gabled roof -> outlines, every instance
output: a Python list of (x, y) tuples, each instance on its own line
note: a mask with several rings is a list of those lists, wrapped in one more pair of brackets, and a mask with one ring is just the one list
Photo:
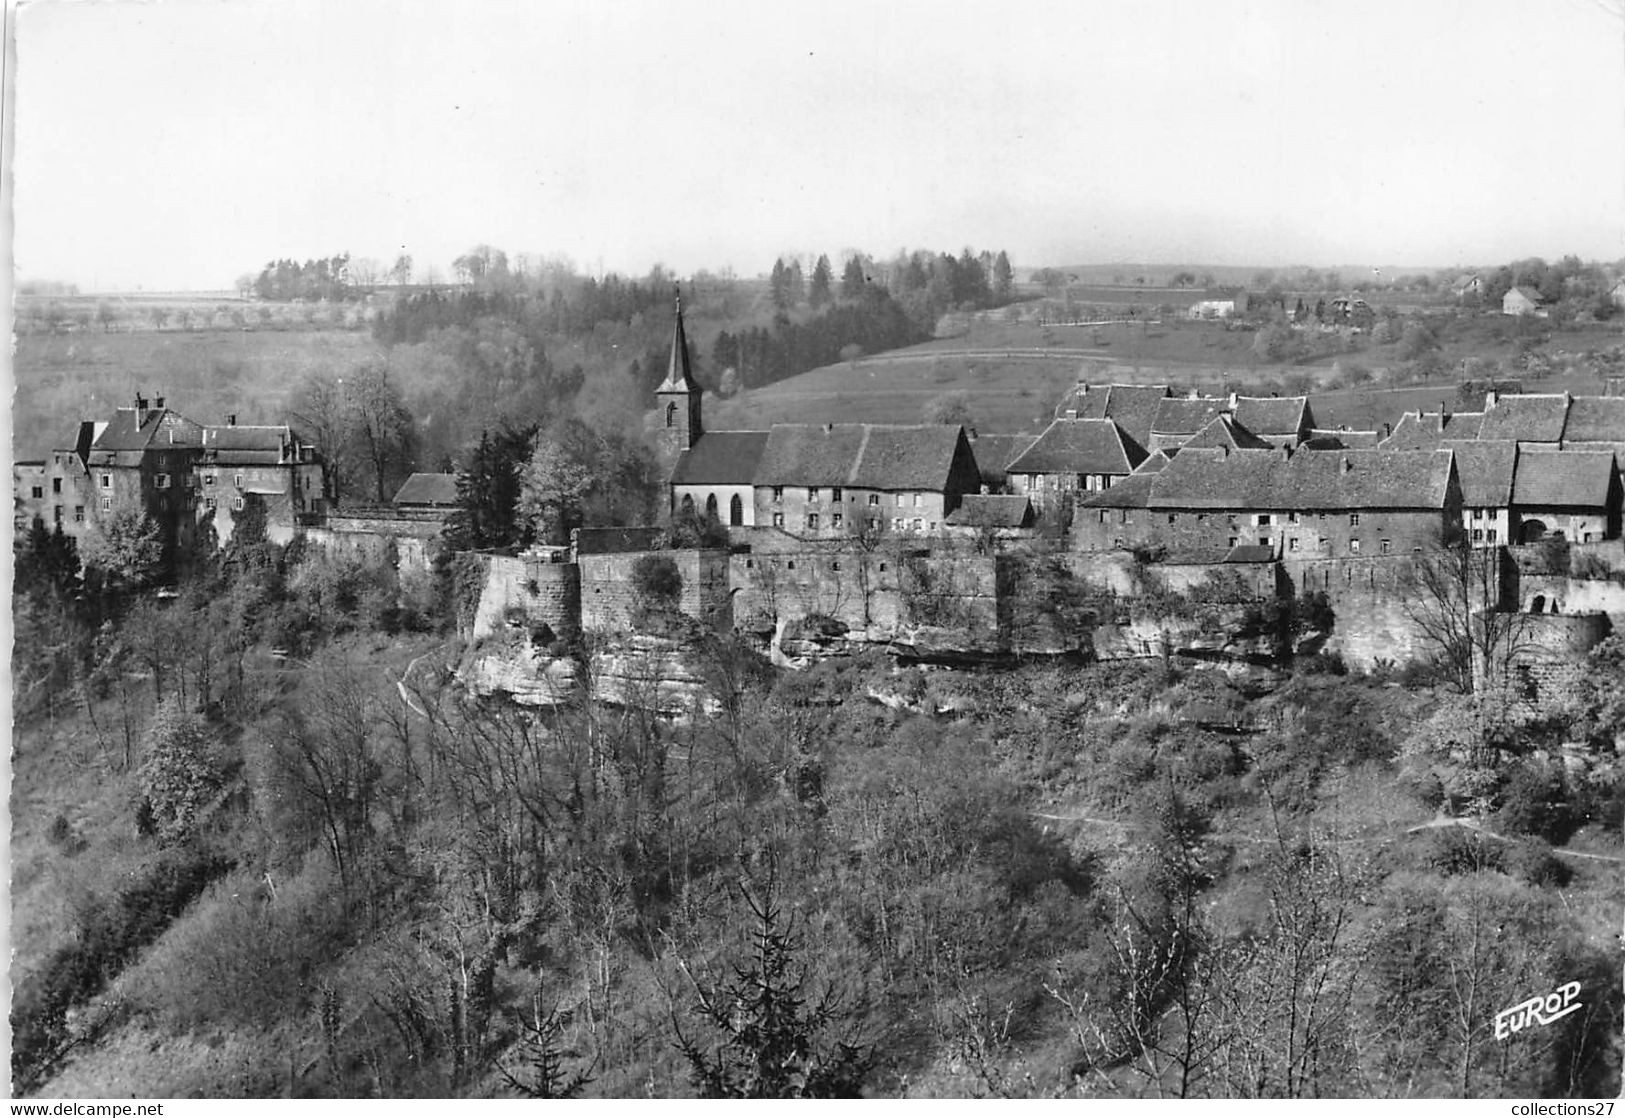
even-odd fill
[(1108, 488), (1079, 503), (1079, 507), (1106, 508), (1144, 508), (1149, 506), (1155, 481), (1161, 475), (1159, 470), (1137, 472), (1115, 482)]
[(1009, 464), (1016, 459), (1032, 446), (1038, 437), (1030, 433), (1016, 434), (979, 434), (970, 439), (970, 446), (983, 482), (991, 486), (1002, 485), (1007, 477)]
[(962, 428), (956, 425), (933, 425), (899, 426), (865, 425), (866, 436), (849, 483), (856, 487), (889, 490), (943, 490), (947, 487), (958, 450), (963, 446), (970, 466), (975, 466)]
[(199, 445), (195, 432), (201, 432), (201, 426), (168, 409), (146, 408), (141, 422), (137, 423), (138, 409), (121, 407), (115, 410), (115, 415), (92, 445), (91, 450), (114, 452), (143, 451), (163, 440), (157, 440), (158, 433), (166, 428), (182, 432), (184, 441), (163, 444), (190, 447)]
[(951, 526), (965, 526), (989, 528), (1024, 528), (1032, 525), (1033, 514), (1029, 498), (1019, 495), (993, 495), (967, 494), (961, 500), (959, 507), (949, 514), (945, 523)]
[(734, 432), (706, 431), (690, 449), (678, 456), (669, 482), (674, 485), (752, 485), (769, 437), (769, 431), (750, 431)]
[(1234, 417), (1257, 436), (1279, 438), (1296, 437), (1299, 432), (1313, 427), (1314, 423), (1307, 396), (1288, 397), (1236, 397)]
[(1142, 446), (1148, 444), (1159, 401), (1169, 397), (1169, 388), (1166, 384), (1143, 385), (1112, 384), (1108, 385), (1080, 386), (1063, 398), (1054, 415), (1057, 419), (1068, 418), (1068, 410), (1077, 410), (1077, 418), (1112, 419), (1129, 438)]
[(1532, 303), (1537, 305), (1543, 301), (1538, 291), (1525, 286), (1513, 286), (1507, 293), (1507, 297), (1516, 295)]
[(1155, 415), (1150, 429), (1153, 434), (1179, 436), (1189, 436), (1204, 428), (1215, 416), (1228, 409), (1228, 398), (1204, 398), (1167, 397), (1158, 401)]
[(1147, 507), (1178, 509), (1284, 509), (1288, 510), (1443, 509), (1454, 467), (1449, 451), (1354, 450), (1333, 452), (1301, 452), (1186, 448), (1155, 474), (1137, 475), (1082, 505), (1093, 506), (1123, 501), (1114, 492), (1146, 476), (1152, 479)]
[(693, 379), (681, 307), (679, 298), (677, 304), (675, 326), (667, 376), (657, 389), (657, 393), (699, 393), (702, 389)]
[(1479, 438), (1485, 414), (1481, 412), (1445, 413), (1440, 412), (1405, 412), (1388, 437), (1379, 443), (1382, 449), (1401, 450), (1438, 449), (1446, 440), (1465, 440)]
[(893, 426), (854, 424), (801, 425), (776, 424), (769, 430), (753, 480), (755, 485), (840, 486), (894, 490), (943, 490), (947, 485), (959, 447), (964, 444), (968, 458), (973, 461), (961, 427), (954, 425)]
[(1182, 448), (1202, 448), (1227, 447), (1231, 449), (1271, 449), (1271, 444), (1256, 436), (1252, 431), (1228, 414), (1221, 414), (1216, 416), (1194, 436), (1185, 441)]
[(1552, 395), (1538, 394), (1503, 395), (1486, 408), (1479, 438), (1488, 439), (1512, 439), (1523, 442), (1559, 443), (1563, 435), (1570, 398), (1566, 393)]
[(1519, 454), (1513, 488), (1513, 504), (1526, 507), (1574, 507), (1601, 508), (1607, 505), (1615, 471), (1614, 455), (1609, 452), (1565, 451), (1525, 451)]
[(408, 477), (394, 496), (393, 504), (443, 507), (454, 506), (459, 502), (455, 474), (443, 473), (415, 472)]
[(1464, 503), (1468, 507), (1503, 508), (1510, 504), (1514, 474), (1518, 458), (1517, 444), (1510, 440), (1451, 440), (1446, 445), (1456, 456), (1457, 472)]
[(1625, 397), (1577, 396), (1571, 400), (1562, 434), (1562, 442), (1614, 442), (1625, 441)]
[(292, 451), (295, 436), (286, 425), (246, 426), (229, 425), (221, 427), (203, 427), (202, 438), (206, 459), (221, 465), (274, 465), (284, 462)]
[(1108, 419), (1059, 419), (1052, 422), (1027, 451), (1009, 465), (1008, 473), (1030, 474), (1127, 475), (1145, 456), (1144, 450), (1126, 438), (1114, 422)]

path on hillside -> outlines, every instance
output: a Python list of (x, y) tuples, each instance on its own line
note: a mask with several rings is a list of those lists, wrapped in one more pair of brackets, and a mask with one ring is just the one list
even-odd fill
[[(1445, 816), (1440, 816), (1428, 822), (1405, 829), (1402, 833), (1407, 835), (1438, 828), (1457, 827), (1470, 830), (1490, 839), (1510, 843), (1518, 840), (1492, 831), (1482, 825), (1471, 820)], [(1124, 820), (1114, 820), (1082, 815), (1059, 815), (1041, 812), (1033, 812), (1035, 818), (1058, 822), (1081, 823), (1130, 830), (1143, 830), (1147, 824)], [(1553, 853), (1570, 857), (1617, 863), (1625, 862), (1625, 858), (1552, 847)], [(1225, 832), (1213, 832), (1208, 836), (1214, 839), (1233, 842), (1264, 843), (1276, 841), (1271, 838)], [(1382, 833), (1367, 836), (1329, 840), (1331, 845), (1344, 845), (1376, 841), (1384, 838)]]

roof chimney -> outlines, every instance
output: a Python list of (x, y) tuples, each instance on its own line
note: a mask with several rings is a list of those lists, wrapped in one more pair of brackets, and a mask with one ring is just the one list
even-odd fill
[(157, 396), (154, 401), (154, 407), (157, 409), (163, 409), (165, 405), (165, 400), (163, 396)]
[(1492, 409), (1497, 405), (1499, 397), (1499, 392), (1492, 388), (1486, 393), (1485, 406), (1486, 410)]

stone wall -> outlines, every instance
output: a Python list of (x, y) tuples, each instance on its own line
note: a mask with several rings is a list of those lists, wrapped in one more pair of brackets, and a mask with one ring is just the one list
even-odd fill
[(426, 572), (431, 568), (430, 546), (434, 540), (408, 537), (398, 537), (390, 534), (363, 531), (335, 530), (330, 527), (286, 530), (284, 526), (270, 525), (267, 532), (269, 538), (278, 543), (287, 542), (280, 538), (285, 531), (289, 538), (302, 534), (309, 543), (332, 553), (349, 553), (359, 555), (373, 562), (383, 561), (393, 542), (395, 548), (397, 570), (413, 569)]
[(591, 631), (632, 631), (641, 608), (631, 579), (637, 561), (651, 554), (674, 561), (683, 584), (677, 610), (705, 625), (721, 629), (731, 627), (728, 553), (722, 550), (639, 551), (578, 556), (581, 629)]
[(1403, 663), (1429, 651), (1425, 638), (1413, 619), (1415, 590), (1410, 585), (1415, 565), (1409, 556), (1282, 560), (1286, 593), (1294, 596), (1315, 592), (1325, 593), (1334, 613), (1333, 632), (1321, 650), (1341, 655), (1351, 666), (1367, 670), (1379, 661)]
[(1514, 682), (1522, 700), (1534, 714), (1547, 714), (1562, 709), (1574, 695), (1587, 670), (1586, 655), (1614, 630), (1606, 614), (1592, 612), (1564, 614), (1525, 614), (1511, 666)]

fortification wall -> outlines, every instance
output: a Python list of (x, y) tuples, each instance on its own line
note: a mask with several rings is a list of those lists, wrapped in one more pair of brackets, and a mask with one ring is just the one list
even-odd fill
[(340, 513), (329, 513), (326, 518), (325, 528), (334, 532), (368, 534), (405, 539), (430, 540), (441, 536), (444, 524), (443, 518), (391, 517), (372, 515), (348, 515)]
[[(412, 569), (427, 572), (431, 565), (430, 551), (431, 539), (400, 538), (384, 534), (356, 531), (336, 531), (329, 528), (306, 528), (294, 531), (289, 537), (302, 534), (308, 543), (334, 554), (348, 553), (361, 556), (370, 562), (382, 562), (389, 553), (390, 547), (394, 545), (397, 570)], [(268, 537), (279, 542), (273, 529), (268, 528)]]
[(682, 582), (678, 611), (707, 625), (722, 628), (731, 626), (728, 552), (692, 549), (664, 551), (580, 555), (576, 565), (579, 571), (579, 608), (581, 629), (618, 632), (632, 630), (642, 607), (634, 588), (633, 571), (639, 560), (650, 555), (666, 558), (675, 563)]
[(1282, 560), (1286, 594), (1294, 596), (1315, 592), (1325, 593), (1334, 613), (1333, 632), (1321, 650), (1341, 655), (1351, 666), (1368, 669), (1380, 661), (1402, 663), (1430, 651), (1423, 633), (1415, 621), (1414, 561), (1408, 556)]
[(1525, 614), (1518, 636), (1518, 645), (1511, 662), (1514, 683), (1521, 692), (1520, 700), (1536, 714), (1546, 714), (1562, 708), (1575, 695), (1586, 670), (1586, 655), (1614, 630), (1606, 613), (1594, 612), (1567, 614)]

